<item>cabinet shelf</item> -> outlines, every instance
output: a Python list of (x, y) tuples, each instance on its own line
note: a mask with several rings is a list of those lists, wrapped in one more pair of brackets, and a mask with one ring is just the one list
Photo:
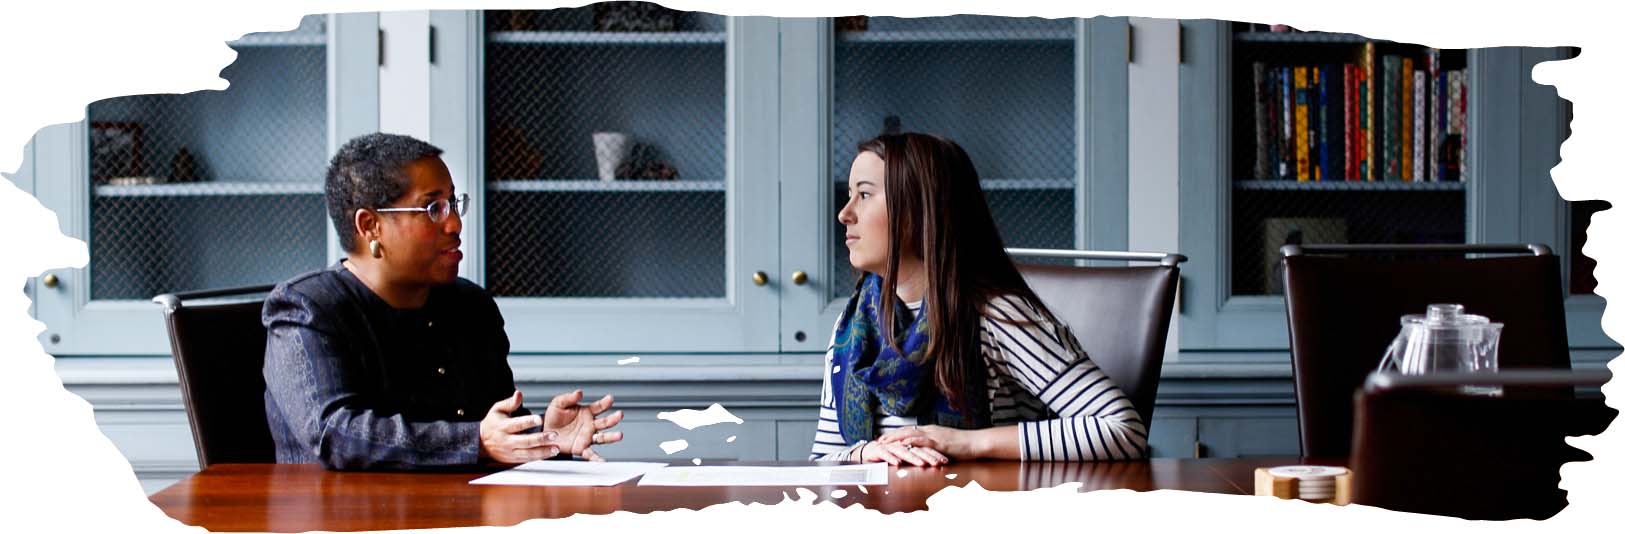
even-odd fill
[(1234, 182), (1235, 189), (1246, 191), (1388, 191), (1402, 192), (1409, 191), (1465, 191), (1465, 183), (1457, 181), (1451, 182), (1392, 182), (1388, 181), (1376, 182), (1348, 181), (1318, 181), (1304, 182), (1281, 180), (1238, 180)]
[(726, 192), (726, 181), (717, 180), (660, 181), (549, 180), (494, 180), (487, 183), (488, 190), (501, 192)]
[(726, 41), (726, 32), (574, 32), (506, 31), (490, 33), (490, 42), (498, 44), (533, 45), (598, 45), (602, 44), (625, 45), (670, 46), (699, 45), (723, 45)]
[(327, 39), (324, 34), (311, 33), (295, 35), (281, 34), (250, 34), (239, 39), (227, 42), (228, 46), (235, 48), (261, 48), (284, 47), (317, 47), (326, 45)]
[(202, 183), (124, 185), (95, 185), (95, 196), (100, 197), (189, 197), (222, 196), (287, 195), (321, 195), (323, 191), (323, 183), (319, 182), (206, 182)]
[(837, 34), (837, 40), (842, 43), (857, 44), (963, 44), (986, 43), (1038, 43), (1069, 44), (1075, 41), (1077, 35), (1074, 31), (1058, 30), (989, 30), (987, 31), (876, 31), (842, 32)]

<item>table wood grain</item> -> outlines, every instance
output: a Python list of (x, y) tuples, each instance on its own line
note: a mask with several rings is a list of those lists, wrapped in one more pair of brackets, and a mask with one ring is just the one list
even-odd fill
[[(467, 482), (499, 469), (428, 473), (372, 472), (334, 472), (312, 464), (222, 464), (213, 466), (149, 497), (163, 511), (183, 523), (218, 531), (301, 532), (314, 530), (345, 531), (512, 525), (533, 518), (558, 518), (578, 514), (606, 514), (620, 510), (642, 513), (680, 509), (698, 509), (725, 502), (779, 503), (797, 487), (644, 487), (635, 480), (611, 487), (548, 487), (471, 485)], [(1032, 490), (1080, 481), (1083, 491), (1106, 489), (1156, 490), (1167, 489), (1229, 494), (1251, 494), (1253, 468), (1304, 463), (1299, 458), (1153, 459), (1147, 461), (1080, 463), (965, 462), (936, 468), (890, 468), (889, 486), (870, 486), (866, 494), (854, 486), (806, 487), (826, 499), (837, 488), (847, 493), (835, 501), (844, 506), (857, 503), (887, 513), (925, 510), (926, 498), (949, 486), (964, 486), (974, 481), (985, 489), (996, 491)], [(817, 465), (810, 462), (736, 463), (726, 465)], [(1339, 459), (1322, 465), (1343, 465)]]

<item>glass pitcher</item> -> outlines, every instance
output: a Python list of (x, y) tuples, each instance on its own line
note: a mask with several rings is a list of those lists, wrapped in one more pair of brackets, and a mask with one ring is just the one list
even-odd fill
[[(1401, 329), (1379, 364), (1378, 369), (1410, 375), (1450, 372), (1495, 372), (1498, 367), (1498, 346), (1503, 324), (1494, 322), (1483, 316), (1466, 314), (1461, 304), (1430, 304), (1425, 315), (1406, 315), (1401, 318)], [(1500, 395), (1500, 387), (1468, 386), (1461, 389), (1466, 393), (1484, 395)]]

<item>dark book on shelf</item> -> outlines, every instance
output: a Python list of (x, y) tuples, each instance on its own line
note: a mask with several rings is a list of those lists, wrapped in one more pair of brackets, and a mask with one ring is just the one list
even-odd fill
[(1413, 155), (1414, 101), (1413, 97), (1414, 83), (1414, 65), (1412, 59), (1407, 57), (1402, 57), (1397, 86), (1399, 90), (1397, 101), (1399, 102), (1397, 122), (1399, 126), (1399, 166), (1398, 173), (1402, 181), (1410, 181), (1414, 180), (1412, 160)]
[(1254, 129), (1255, 127), (1253, 179), (1264, 179), (1273, 174), (1271, 149), (1272, 145), (1270, 122), (1269, 79), (1267, 68), (1263, 62), (1254, 62), (1252, 66), (1253, 80)]
[(1322, 168), (1322, 180), (1344, 180), (1343, 167), (1344, 127), (1343, 88), (1343, 65), (1326, 65), (1320, 69), (1320, 100), (1322, 141), (1319, 154)]
[(1440, 60), (1438, 56), (1438, 49), (1427, 49), (1427, 69), (1428, 83), (1427, 96), (1428, 124), (1427, 153), (1427, 168), (1428, 182), (1439, 182), (1444, 177), (1438, 166), (1438, 144), (1442, 122), (1437, 118), (1441, 116), (1438, 110), (1438, 97), (1443, 91), (1439, 88), (1443, 88), (1438, 71)]

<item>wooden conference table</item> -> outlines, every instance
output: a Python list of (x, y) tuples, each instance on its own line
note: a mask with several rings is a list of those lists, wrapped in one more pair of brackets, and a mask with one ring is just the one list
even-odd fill
[[(728, 502), (775, 504), (796, 493), (794, 487), (644, 487), (634, 480), (611, 487), (548, 487), (471, 485), (467, 482), (493, 472), (419, 473), (331, 472), (316, 465), (218, 464), (151, 496), (151, 501), (176, 520), (213, 531), (299, 532), (313, 530), (344, 531), (511, 525), (533, 518), (558, 518), (578, 514), (606, 514), (621, 510), (642, 513), (680, 509), (697, 509)], [(891, 468), (889, 486), (871, 486), (866, 494), (854, 486), (809, 487), (825, 501), (837, 488), (846, 490), (844, 497), (832, 499), (842, 506), (857, 504), (887, 513), (925, 510), (927, 498), (947, 486), (964, 486), (974, 480), (985, 489), (996, 491), (1031, 490), (1081, 481), (1083, 491), (1103, 489), (1157, 490), (1164, 489), (1251, 495), (1254, 468), (1296, 464), (1345, 465), (1345, 460), (1286, 458), (1229, 459), (1157, 459), (1129, 462), (1068, 463), (970, 462), (935, 468)], [(732, 462), (713, 465), (816, 465), (809, 462)], [(899, 469), (910, 471), (906, 477), (898, 477)]]

